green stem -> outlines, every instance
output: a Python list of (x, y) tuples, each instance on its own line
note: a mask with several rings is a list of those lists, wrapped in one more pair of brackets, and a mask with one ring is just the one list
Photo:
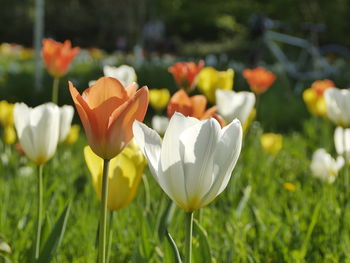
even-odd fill
[(192, 247), (192, 239), (193, 221), (193, 212), (187, 212), (186, 215), (185, 224), (186, 224), (185, 228), (186, 232), (185, 241), (185, 259), (184, 263), (191, 263)]
[(144, 210), (146, 213), (149, 212), (150, 208), (150, 188), (148, 180), (146, 176), (144, 175), (143, 174), (142, 179), (144, 185), (145, 191), (145, 208)]
[(108, 241), (107, 247), (107, 251), (106, 262), (107, 263), (109, 262), (110, 254), (111, 247), (113, 234), (112, 235), (113, 230), (112, 232), (112, 227), (114, 211), (110, 211), (109, 216), (108, 233), (107, 241)]
[(59, 83), (59, 79), (60, 81), (59, 77), (54, 77), (53, 83), (52, 94), (52, 102), (56, 104), (58, 104), (58, 99)]
[(106, 261), (106, 244), (107, 222), (107, 208), (108, 186), (108, 174), (109, 162), (110, 160), (105, 159), (103, 165), (102, 189), (102, 203), (100, 215), (99, 239), (99, 245), (98, 262), (101, 263), (105, 263)]
[(37, 216), (38, 220), (37, 225), (36, 244), (35, 249), (35, 259), (37, 259), (39, 258), (40, 246), (41, 232), (42, 220), (42, 216), (43, 196), (43, 178), (42, 180), (43, 174), (43, 165), (40, 165), (39, 167), (38, 180), (38, 197)]

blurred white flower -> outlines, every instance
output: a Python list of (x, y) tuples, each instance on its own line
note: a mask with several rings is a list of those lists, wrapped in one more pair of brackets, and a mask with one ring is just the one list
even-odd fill
[(58, 142), (60, 130), (60, 111), (58, 106), (52, 103), (48, 103), (40, 105), (34, 108), (29, 107), (23, 103), (16, 103), (14, 110), (14, 122), (20, 144), (27, 157), (38, 165), (41, 165), (48, 161), (54, 154), (56, 150)]
[(313, 176), (325, 182), (332, 183), (334, 182), (337, 176), (339, 171), (344, 165), (344, 160), (342, 156), (337, 156), (339, 157), (335, 160), (330, 154), (326, 152), (326, 150), (321, 148), (315, 151), (312, 157), (311, 165), (310, 168)]
[(63, 142), (66, 138), (69, 132), (71, 127), (71, 123), (73, 118), (74, 113), (74, 109), (73, 106), (67, 105), (63, 105), (65, 106), (60, 107), (60, 125), (59, 142)]
[(236, 118), (243, 124), (247, 121), (249, 116), (253, 109), (255, 104), (255, 97), (254, 93), (245, 91), (239, 92), (233, 92), (235, 91), (216, 89), (216, 101), (218, 109), (218, 113), (224, 118), (226, 122), (230, 122)]
[(344, 156), (347, 161), (350, 159), (350, 129), (348, 128), (345, 129), (341, 127), (337, 127), (335, 130), (334, 136), (334, 140), (336, 151), (338, 155)]
[(133, 67), (126, 65), (122, 65), (118, 67), (115, 67), (106, 65), (103, 68), (104, 75), (107, 77), (112, 77), (117, 79), (122, 83), (124, 87), (128, 86), (134, 82), (138, 81), (137, 80), (136, 72), (135, 71)]
[(155, 115), (152, 119), (152, 127), (156, 132), (162, 136), (165, 132), (167, 128), (169, 123), (169, 119), (167, 117), (163, 116)]
[(141, 122), (135, 121), (133, 125), (133, 130), (136, 142), (146, 157), (151, 171), (155, 179), (167, 195), (178, 205), (186, 211), (193, 211), (205, 206), (215, 199), (226, 187), (228, 183), (240, 153), (242, 141), (242, 127), (239, 121), (235, 120), (222, 129), (218, 121), (212, 118), (203, 121), (190, 117), (186, 117), (181, 114), (176, 112), (170, 120), (169, 124), (164, 137), (163, 142), (158, 134)]
[(349, 127), (350, 125), (350, 90), (344, 89), (332, 88), (330, 88), (325, 91), (324, 95), (326, 103), (327, 111), (327, 115), (329, 119), (337, 125), (340, 126), (345, 127)]

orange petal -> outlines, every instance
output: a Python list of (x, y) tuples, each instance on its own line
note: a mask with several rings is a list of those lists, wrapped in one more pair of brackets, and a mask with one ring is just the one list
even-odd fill
[(207, 104), (207, 100), (204, 95), (197, 95), (190, 97), (190, 98), (192, 105), (192, 112), (191, 116), (199, 119), (203, 116)]
[(99, 106), (104, 102), (113, 97), (114, 109), (124, 103), (128, 98), (127, 92), (121, 83), (116, 79), (109, 77), (102, 77), (96, 81), (95, 85), (87, 89), (83, 92), (82, 96), (87, 103), (91, 109), (93, 109)]
[(136, 82), (134, 82), (125, 88), (128, 96), (130, 98), (134, 96), (136, 92), (138, 85)]
[(185, 91), (181, 89), (175, 93), (170, 100), (167, 108), (167, 112), (169, 119), (175, 112), (179, 112), (181, 113), (185, 116), (192, 116), (192, 103), (189, 97)]
[(146, 114), (149, 101), (148, 88), (144, 86), (136, 92), (135, 96), (131, 98), (121, 106), (117, 109), (113, 113), (110, 118), (109, 127), (107, 133), (108, 145), (110, 146), (106, 153), (106, 158), (112, 158), (122, 151), (129, 141), (133, 138), (132, 125), (135, 120), (142, 121)]

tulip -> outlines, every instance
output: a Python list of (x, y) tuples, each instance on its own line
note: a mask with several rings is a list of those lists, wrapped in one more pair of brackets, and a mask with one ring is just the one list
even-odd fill
[(16, 103), (14, 109), (14, 122), (20, 144), (27, 157), (39, 166), (38, 191), (38, 208), (37, 213), (38, 219), (35, 252), (35, 259), (39, 258), (41, 234), (43, 198), (43, 181), (42, 183), (43, 166), (54, 154), (56, 150), (59, 138), (60, 128), (60, 112), (59, 107), (52, 103), (47, 103), (30, 109), (25, 103)]
[(167, 128), (169, 123), (169, 119), (168, 118), (163, 116), (155, 115), (152, 119), (152, 127), (158, 134), (162, 136), (165, 132)]
[(197, 76), (204, 66), (204, 61), (200, 60), (197, 65), (193, 62), (179, 62), (168, 68), (168, 71), (172, 74), (175, 81), (179, 89), (183, 89), (188, 92), (192, 91), (194, 88), (196, 84)]
[(58, 107), (51, 103), (44, 104), (33, 108), (28, 107), (25, 103), (16, 103), (14, 110), (14, 121), (19, 141), (27, 157), (38, 165), (42, 165), (52, 158), (56, 150), (59, 137), (60, 121), (60, 111)]
[(344, 127), (345, 128), (350, 127), (350, 91), (346, 89), (330, 88), (325, 91), (324, 95), (326, 102), (327, 110), (327, 114), (328, 118), (338, 126)]
[(66, 138), (67, 137), (71, 127), (71, 123), (73, 118), (74, 113), (74, 109), (72, 106), (68, 105), (63, 105), (65, 106), (60, 107), (60, 127), (59, 142), (63, 142)]
[(232, 69), (228, 69), (225, 71), (218, 71), (215, 69), (211, 67), (206, 67), (200, 72), (197, 85), (198, 85), (198, 89), (205, 95), (210, 103), (214, 104), (216, 101), (216, 90), (220, 89), (225, 90), (232, 90), (233, 86), (234, 78), (234, 72)]
[(296, 191), (296, 187), (295, 184), (289, 182), (285, 182), (283, 185), (284, 189), (290, 192), (294, 192)]
[(326, 103), (324, 98), (324, 94), (325, 90), (335, 86), (333, 82), (329, 80), (319, 80), (312, 83), (311, 88), (306, 89), (303, 93), (303, 98), (305, 102), (310, 113), (316, 116), (326, 117), (327, 116), (326, 111)]
[(78, 139), (80, 130), (80, 126), (76, 124), (74, 125), (72, 125), (64, 142), (68, 144), (74, 144)]
[(327, 153), (325, 149), (319, 149), (314, 152), (314, 153), (312, 157), (312, 160), (310, 168), (313, 176), (325, 182), (332, 183), (334, 182), (337, 176), (339, 171), (344, 165), (344, 160), (342, 156), (338, 156), (336, 160), (332, 158), (332, 156), (328, 153)]
[(115, 67), (107, 65), (103, 67), (104, 76), (107, 77), (111, 77), (119, 80), (123, 86), (128, 86), (137, 81), (137, 76), (135, 71), (133, 67), (126, 65), (122, 65), (118, 67)]
[(77, 47), (73, 48), (71, 47), (71, 43), (68, 39), (63, 43), (55, 41), (51, 39), (43, 39), (43, 46), (42, 50), (44, 62), (46, 67), (48, 71), (54, 78), (53, 82), (52, 95), (52, 102), (58, 105), (58, 99), (59, 79), (66, 74), (69, 68), (72, 61), (79, 52), (81, 48)]
[(335, 147), (337, 154), (343, 156), (346, 161), (349, 162), (350, 158), (350, 129), (348, 128), (345, 129), (341, 127), (337, 127), (334, 134), (334, 139)]
[[(132, 140), (125, 149), (120, 154), (113, 158), (110, 162), (108, 177), (109, 183), (107, 207), (110, 211), (118, 210), (126, 206), (135, 198), (143, 173), (146, 162), (140, 150), (135, 146), (133, 146)], [(101, 200), (102, 174), (103, 172), (103, 159), (94, 154), (90, 147), (86, 146), (84, 149), (85, 160), (91, 174), (93, 185), (99, 199)]]
[(0, 102), (0, 124), (5, 127), (8, 126), (13, 126), (13, 116), (14, 104), (8, 103), (7, 101), (3, 100), (1, 101)]
[(204, 120), (212, 117), (217, 119), (222, 127), (224, 125), (224, 121), (220, 115), (216, 114), (217, 109), (216, 105), (206, 110), (207, 100), (204, 95), (197, 95), (189, 97), (184, 90), (178, 90), (172, 97), (169, 102), (167, 109), (168, 118), (171, 118), (175, 112), (179, 112), (186, 116), (190, 116), (202, 120)]
[(136, 91), (136, 83), (125, 88), (117, 79), (106, 77), (102, 77), (91, 87), (85, 90), (81, 96), (70, 81), (69, 86), (70, 92), (85, 130), (89, 144), (94, 153), (104, 159), (102, 181), (102, 203), (100, 215), (99, 246), (98, 263), (106, 263), (107, 204), (108, 182), (108, 173), (110, 160), (122, 151), (133, 137), (132, 124), (135, 120), (141, 121), (144, 119), (148, 105), (148, 89), (146, 86)]
[(95, 85), (85, 90), (81, 96), (70, 81), (69, 86), (70, 92), (85, 130), (89, 144), (93, 151), (99, 156), (104, 159), (111, 159), (123, 150), (123, 149), (133, 137), (132, 130), (132, 124), (134, 120), (142, 121), (146, 113), (148, 102), (148, 88), (144, 87), (136, 91), (135, 85), (131, 85), (126, 88), (116, 79), (107, 77), (103, 77), (96, 81)]
[(219, 114), (223, 117), (226, 122), (230, 122), (236, 118), (241, 121), (240, 122), (244, 124), (248, 121), (249, 117), (253, 111), (256, 99), (255, 100), (255, 95), (251, 92), (244, 92), (246, 91), (238, 92), (222, 90), (218, 89), (216, 92), (216, 98), (218, 110)]
[(186, 211), (186, 253), (185, 262), (190, 262), (191, 254), (191, 244), (193, 211), (197, 210), (205, 206), (215, 199), (226, 187), (228, 183), (235, 165), (240, 153), (242, 141), (242, 128), (239, 121), (235, 120), (222, 129), (217, 121), (212, 118), (202, 121), (195, 118), (183, 116), (181, 113), (175, 113), (171, 119), (168, 128), (165, 133), (163, 143), (160, 137), (156, 132), (140, 122), (135, 121), (133, 127), (136, 142), (148, 160), (150, 170), (153, 176), (163, 190), (175, 203)]
[(63, 43), (55, 41), (51, 39), (43, 39), (43, 46), (42, 50), (44, 62), (47, 69), (50, 74), (54, 77), (60, 78), (66, 74), (72, 61), (79, 52), (81, 48), (77, 47), (73, 48), (71, 47), (71, 43), (68, 39)]
[(258, 95), (267, 91), (271, 85), (275, 82), (276, 78), (276, 75), (269, 71), (268, 71), (262, 67), (257, 67), (259, 68), (251, 69), (246, 69), (242, 72), (244, 77), (247, 81), (251, 89), (254, 93)]
[(151, 89), (149, 92), (149, 98), (151, 106), (156, 110), (159, 111), (163, 110), (167, 105), (169, 101), (170, 97), (170, 93), (168, 89)]
[(13, 126), (5, 126), (4, 133), (3, 138), (4, 136), (4, 143), (7, 144), (14, 144), (16, 141), (16, 134), (15, 130)]
[(275, 155), (281, 150), (282, 146), (282, 135), (280, 134), (270, 133), (266, 133), (262, 135), (261, 134), (260, 141), (262, 146), (265, 152), (272, 155)]

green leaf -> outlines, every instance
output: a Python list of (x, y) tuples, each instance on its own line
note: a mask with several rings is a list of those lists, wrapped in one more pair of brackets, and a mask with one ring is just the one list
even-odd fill
[(168, 263), (182, 263), (182, 261), (177, 247), (176, 244), (170, 234), (167, 230), (165, 230), (166, 232), (165, 234), (166, 238), (164, 241), (164, 258), (163, 262)]
[(161, 217), (159, 226), (158, 231), (158, 236), (160, 241), (162, 241), (165, 235), (166, 237), (167, 233), (167, 229), (170, 222), (173, 217), (176, 206), (174, 202), (173, 201), (169, 199), (168, 202), (167, 206), (163, 213)]
[(41, 252), (38, 260), (37, 263), (50, 263), (63, 238), (67, 223), (71, 206), (68, 204), (60, 216), (55, 225), (46, 242), (42, 251)]
[(142, 257), (146, 259), (148, 259), (151, 257), (153, 250), (153, 246), (151, 242), (150, 243), (151, 237), (151, 232), (149, 224), (147, 219), (143, 219), (141, 225), (141, 235), (140, 252)]
[(193, 262), (211, 262), (211, 251), (208, 240), (207, 234), (203, 227), (200, 225), (196, 219), (194, 219), (193, 230), (193, 237), (192, 252), (192, 256)]

